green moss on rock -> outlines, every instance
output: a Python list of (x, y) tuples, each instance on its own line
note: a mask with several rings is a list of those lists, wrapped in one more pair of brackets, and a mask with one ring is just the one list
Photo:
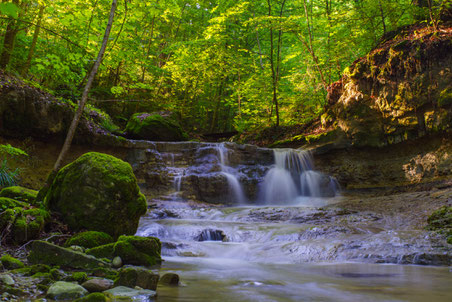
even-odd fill
[(18, 186), (10, 186), (12, 187), (7, 187), (0, 191), (0, 197), (5, 197), (13, 199), (30, 204), (35, 205), (35, 203), (36, 197), (38, 192), (37, 191), (22, 187)]
[(68, 281), (75, 281), (79, 283), (80, 284), (84, 282), (88, 279), (87, 273), (85, 272), (75, 272), (70, 276)]
[(18, 207), (23, 207), (27, 205), (26, 203), (20, 201), (7, 197), (0, 197), (0, 211), (2, 211), (13, 208)]
[(0, 259), (0, 261), (5, 269), (9, 270), (21, 268), (24, 268), (25, 266), (22, 261), (19, 260), (15, 258), (8, 254), (4, 254)]
[(121, 257), (123, 263), (128, 264), (137, 265), (150, 266), (161, 263), (161, 244), (159, 239), (154, 237), (125, 236), (121, 236), (118, 240), (114, 246), (114, 255)]
[(108, 234), (103, 232), (93, 231), (85, 231), (87, 232), (82, 232), (75, 235), (66, 241), (65, 246), (73, 246), (71, 245), (81, 246), (88, 249), (96, 247), (114, 242), (113, 238)]
[(63, 221), (73, 230), (79, 230), (84, 229), (105, 232), (116, 238), (123, 234), (135, 234), (139, 219), (146, 211), (147, 206), (145, 197), (141, 194), (131, 167), (128, 163), (109, 155), (95, 152), (91, 152), (83, 155), (75, 161), (61, 169), (58, 173), (45, 198), (45, 204), (49, 209), (60, 213)]
[(115, 243), (111, 243), (109, 244), (108, 244), (96, 247), (86, 250), (86, 253), (90, 255), (94, 256), (97, 258), (104, 258), (113, 259), (114, 255), (114, 247)]
[(106, 296), (102, 293), (92, 293), (88, 295), (82, 298), (80, 298), (73, 301), (75, 302), (105, 302), (109, 301)]
[(188, 139), (187, 134), (182, 129), (177, 121), (169, 117), (164, 117), (158, 114), (140, 113), (136, 113), (129, 119), (125, 130), (128, 136), (135, 139), (141, 139), (157, 141), (183, 141)]
[(50, 216), (48, 212), (44, 210), (35, 208), (21, 211), (20, 213), (16, 214), (16, 219), (13, 226), (13, 241), (20, 244), (26, 242), (30, 240), (39, 238), (39, 234), (43, 229), (47, 220)]
[(447, 237), (447, 242), (452, 245), (452, 207), (444, 206), (431, 214), (427, 220), (428, 224), (427, 228), (430, 230), (437, 231), (446, 235)]

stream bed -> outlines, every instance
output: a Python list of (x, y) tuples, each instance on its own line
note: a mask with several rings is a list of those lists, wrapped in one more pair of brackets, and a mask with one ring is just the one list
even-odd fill
[[(452, 273), (449, 268), (451, 252), (434, 234), (405, 225), (389, 215), (345, 210), (334, 205), (344, 201), (344, 196), (330, 199), (312, 198), (299, 201), (298, 205), (282, 206), (204, 207), (199, 208), (186, 206), (182, 203), (169, 203), (153, 210), (141, 220), (137, 235), (158, 237), (162, 242), (162, 256), (164, 260), (160, 273), (173, 272), (180, 275), (181, 287), (158, 287), (158, 301), (452, 301)], [(425, 264), (447, 265), (440, 267), (430, 266)]]

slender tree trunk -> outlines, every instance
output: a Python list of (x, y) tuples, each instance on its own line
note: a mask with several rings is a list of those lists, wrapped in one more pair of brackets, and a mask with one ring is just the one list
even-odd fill
[(382, 34), (386, 34), (386, 30), (385, 17), (382, 5), (381, 0), (378, 1), (378, 3), (380, 12), (381, 20), (382, 18), (383, 31), (384, 33)]
[(48, 178), (46, 183), (39, 193), (39, 199), (42, 200), (45, 196), (57, 173), (61, 167), (64, 159), (66, 155), (69, 150), (71, 144), (78, 124), (81, 117), (83, 113), (84, 108), (88, 98), (88, 94), (92, 85), (95, 76), (102, 61), (103, 56), (105, 52), (111, 30), (116, 9), (117, 5), (117, 0), (113, 0), (112, 3), (108, 22), (105, 31), (101, 47), (98, 54), (96, 61), (90, 73), (86, 84), (84, 88), (81, 100), (79, 102), (78, 107), (68, 131), (66, 138), (57, 160), (55, 163), (52, 171)]
[(150, 53), (153, 39), (154, 32), (155, 18), (155, 14), (152, 19), (151, 27), (151, 31), (149, 41), (145, 55), (144, 62), (142, 69), (142, 73), (141, 82), (144, 83), (145, 76), (147, 68), (146, 67), (146, 62), (149, 58)]
[[(0, 55), (0, 69), (5, 69), (8, 65), (10, 61), (11, 55), (14, 49), (15, 39), (18, 32), (17, 23), (16, 25), (16, 20), (12, 18), (10, 18), (7, 26), (4, 38), (3, 49), (1, 54)], [(12, 3), (13, 3), (17, 6), (19, 6), (19, 1), (17, 0), (13, 0)]]
[(32, 43), (29, 50), (26, 62), (22, 70), (22, 75), (26, 75), (27, 74), (30, 67), (32, 58), (33, 58), (38, 38), (40, 33), (41, 25), (45, 7), (44, 5), (41, 5), (38, 15), (38, 18), (33, 37)]

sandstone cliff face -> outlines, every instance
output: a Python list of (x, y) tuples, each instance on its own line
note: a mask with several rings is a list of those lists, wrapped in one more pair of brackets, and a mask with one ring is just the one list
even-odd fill
[(447, 131), (452, 130), (452, 26), (444, 26), (437, 33), (426, 27), (413, 26), (393, 34), (391, 38), (383, 42), (366, 56), (355, 61), (353, 65), (346, 69), (342, 79), (329, 87), (328, 99), (329, 107), (322, 119), (325, 127), (333, 125), (345, 132), (347, 139), (355, 146), (366, 146), (379, 147), (421, 137), (429, 133)]

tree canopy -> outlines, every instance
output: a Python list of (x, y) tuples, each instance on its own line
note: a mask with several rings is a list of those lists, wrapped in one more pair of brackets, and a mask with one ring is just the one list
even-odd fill
[[(188, 130), (199, 132), (220, 132), (283, 124), (287, 125), (305, 122), (319, 115), (323, 108), (328, 85), (340, 78), (344, 68), (376, 46), (382, 37), (398, 27), (420, 21), (437, 27), (437, 17), (440, 7), (450, 5), (450, 1), (416, 0), (257, 0), (253, 1), (157, 0), (136, 1), (120, 0), (118, 6), (105, 57), (93, 84), (90, 99), (105, 100), (117, 99), (137, 101), (146, 105), (149, 111), (173, 111)], [(100, 47), (111, 5), (111, 0), (11, 0), (0, 3), (0, 19), (3, 46), (0, 57), (0, 67), (21, 76), (26, 80), (63, 98), (79, 99)], [(128, 117), (114, 116), (115, 120)]]

